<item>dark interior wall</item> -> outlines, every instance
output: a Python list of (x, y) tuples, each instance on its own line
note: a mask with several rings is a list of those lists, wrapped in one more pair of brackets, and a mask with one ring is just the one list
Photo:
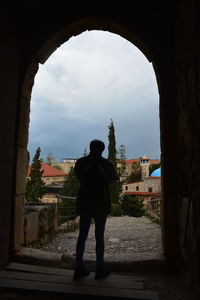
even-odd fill
[[(34, 70), (29, 83), (27, 76), (32, 62), (36, 73), (38, 62), (42, 62), (63, 42), (72, 36), (88, 29), (102, 29), (118, 33), (131, 41), (143, 51), (149, 60), (153, 62), (158, 82), (161, 99), (160, 105), (161, 127), (161, 147), (163, 162), (163, 173), (164, 177), (163, 186), (164, 197), (163, 216), (164, 225), (163, 230), (165, 255), (169, 262), (173, 265), (179, 255), (179, 248), (177, 232), (178, 211), (177, 202), (177, 161), (176, 147), (178, 138), (177, 124), (177, 107), (174, 76), (174, 43), (173, 39), (174, 31), (174, 7), (169, 3), (161, 6), (159, 1), (152, 2), (148, 1), (138, 1), (134, 7), (116, 7), (109, 11), (107, 7), (97, 6), (89, 9), (85, 6), (76, 13), (76, 7), (69, 7), (65, 2), (49, 1), (45, 3), (41, 1), (20, 1), (16, 15), (11, 15), (9, 10), (3, 20), (2, 34), (3, 47), (0, 51), (4, 51), (1, 57), (5, 72), (1, 70), (2, 83), (6, 91), (4, 105), (8, 107), (2, 110), (2, 119), (5, 125), (0, 129), (5, 145), (1, 156), (8, 174), (5, 179), (5, 183), (1, 182), (5, 195), (0, 205), (4, 212), (1, 221), (0, 231), (3, 231), (3, 250), (5, 255), (1, 256), (3, 262), (8, 253), (9, 236), (13, 241), (13, 236), (9, 232), (9, 224), (13, 224), (10, 214), (11, 202), (14, 208), (15, 200), (13, 194), (15, 187), (15, 177), (16, 163), (25, 169), (27, 135), (23, 142), (19, 142), (24, 123), (18, 124), (24, 101), (27, 115), (29, 111), (29, 101), (34, 75)], [(23, 206), (23, 191), (18, 184), (19, 195), (17, 197), (20, 203), (19, 208)], [(28, 83), (28, 92), (24, 95), (22, 87)], [(27, 128), (28, 116), (24, 125)], [(15, 229), (11, 225), (12, 233)], [(20, 246), (20, 239), (17, 244)]]
[(15, 168), (15, 153), (16, 131), (16, 109), (19, 89), (18, 62), (18, 55), (16, 29), (15, 12), (10, 11), (8, 12), (1, 10), (0, 25), (1, 31), (0, 35), (1, 39), (0, 56), (0, 99), (1, 108), (0, 109), (0, 138), (1, 142), (0, 153), (0, 188), (1, 192), (0, 203), (0, 266), (6, 263), (9, 255), (11, 233), (10, 235), (11, 226), (10, 226), (12, 211), (12, 203), (14, 203)]
[(182, 265), (185, 274), (188, 280), (200, 283), (200, 219), (199, 215), (200, 211), (200, 174), (199, 170), (200, 160), (200, 80), (200, 45), (199, 41), (200, 35), (200, 2), (194, 1), (178, 1), (177, 5), (176, 20), (176, 81), (177, 93), (178, 113), (177, 117), (178, 123), (178, 130), (179, 134), (178, 145), (176, 150), (178, 174), (178, 185), (179, 223), (180, 246), (182, 258), (184, 262)]
[[(50, 1), (28, 1), (21, 1), (18, 11), (18, 20), (20, 44), (20, 52), (25, 72), (27, 67), (25, 62), (30, 63), (30, 58), (36, 55), (46, 41), (51, 40), (60, 32), (64, 31), (62, 42), (59, 34), (55, 42), (55, 47), (52, 51), (56, 50), (56, 42), (58, 46), (63, 42), (67, 41), (70, 36), (65, 28), (72, 26), (74, 35), (78, 34), (87, 29), (101, 29), (105, 27), (105, 30), (113, 31), (113, 26), (107, 26), (106, 21), (122, 25), (132, 33), (136, 35), (148, 48), (149, 53), (156, 51), (158, 55), (164, 50), (170, 49), (171, 45), (167, 40), (171, 39), (172, 19), (173, 19), (172, 8), (173, 7), (170, 3), (164, 6), (160, 4), (160, 1), (154, 1), (151, 4), (148, 0), (135, 1), (134, 6), (130, 5), (123, 6), (116, 3), (114, 7), (110, 8), (106, 5), (96, 5), (93, 7), (86, 4), (80, 6), (78, 12), (75, 4), (71, 3), (70, 10), (65, 1), (60, 1), (59, 4), (54, 0)], [(79, 20), (93, 19), (91, 28), (84, 27), (84, 21), (80, 26)], [(99, 26), (99, 19), (105, 19), (105, 25), (103, 20)], [(50, 54), (52, 49), (49, 49)], [(35, 4), (29, 4), (35, 2)], [(46, 50), (48, 56), (48, 50)]]

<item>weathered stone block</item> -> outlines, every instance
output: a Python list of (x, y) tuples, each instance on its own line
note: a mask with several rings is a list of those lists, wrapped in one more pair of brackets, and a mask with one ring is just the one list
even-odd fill
[[(43, 204), (45, 203), (27, 203), (25, 209), (26, 213), (24, 229), (25, 231), (25, 241), (24, 246), (32, 245), (36, 247), (44, 245), (49, 242), (55, 237), (57, 226), (56, 204), (49, 203)], [(35, 228), (31, 230), (30, 226), (34, 226), (36, 227)], [(34, 224), (35, 221), (35, 225)]]
[(31, 212), (25, 216), (24, 229), (24, 234), (25, 240), (24, 242), (26, 246), (27, 246), (33, 243), (33, 242), (38, 240), (39, 222), (39, 217), (37, 212)]
[(21, 245), (25, 244), (24, 243), (24, 211), (25, 199), (24, 195), (18, 195), (17, 197), (16, 195), (15, 208), (15, 225), (14, 244), (14, 250), (17, 251), (20, 249)]
[(16, 176), (17, 174), (16, 189), (16, 194), (25, 194), (26, 188), (26, 183), (27, 169), (29, 161), (29, 157), (28, 152), (26, 148), (18, 147), (17, 150), (17, 169)]

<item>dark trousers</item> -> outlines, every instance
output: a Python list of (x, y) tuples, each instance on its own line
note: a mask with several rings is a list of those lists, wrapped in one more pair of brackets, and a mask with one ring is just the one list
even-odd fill
[[(80, 214), (80, 226), (76, 249), (76, 268), (82, 267), (83, 263), (83, 256), (85, 248), (85, 244), (88, 234), (90, 227), (92, 215), (86, 214)], [(95, 228), (96, 248), (96, 267), (99, 268), (103, 267), (104, 263), (104, 235), (105, 227), (107, 216), (93, 216), (95, 221)]]

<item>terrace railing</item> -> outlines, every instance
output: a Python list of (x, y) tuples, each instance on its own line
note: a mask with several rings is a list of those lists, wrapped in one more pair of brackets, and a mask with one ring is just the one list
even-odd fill
[(61, 196), (57, 196), (57, 215), (58, 225), (60, 225), (70, 220), (74, 220), (77, 216), (76, 209), (76, 197)]
[(161, 210), (160, 208), (161, 198), (155, 198), (157, 199), (152, 199), (147, 202), (147, 204), (146, 211), (148, 216), (154, 219), (160, 224), (161, 222)]

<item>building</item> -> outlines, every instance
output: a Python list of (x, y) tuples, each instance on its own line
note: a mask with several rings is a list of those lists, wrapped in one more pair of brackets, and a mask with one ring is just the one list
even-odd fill
[(70, 170), (70, 169), (74, 167), (77, 160), (76, 158), (63, 158), (62, 157), (61, 162), (52, 161), (51, 165), (52, 167), (59, 166), (64, 172), (68, 174)]
[[(134, 173), (137, 168), (140, 167), (141, 169), (141, 177), (144, 178), (149, 176), (149, 167), (154, 164), (160, 164), (160, 160), (156, 159), (153, 159), (155, 160), (148, 158), (145, 154), (143, 157), (134, 159), (125, 160), (125, 169), (124, 176), (122, 177), (126, 178), (132, 174), (130, 173)], [(122, 166), (122, 162), (119, 161), (117, 164), (118, 169), (119, 168)]]
[[(56, 202), (57, 200), (56, 196), (60, 193), (63, 187), (63, 184), (66, 178), (67, 174), (67, 173), (42, 162), (41, 165), (41, 170), (43, 170), (43, 174), (42, 178), (45, 184), (46, 192), (42, 199), (42, 202)], [(27, 175), (27, 177), (29, 177), (31, 168), (31, 164), (28, 168)]]
[[(49, 185), (56, 182), (59, 183), (63, 183), (65, 181), (67, 174), (67, 173), (51, 166), (42, 162), (41, 165), (41, 170), (43, 171), (43, 175), (42, 178), (45, 183), (45, 185)], [(31, 168), (31, 164), (28, 168), (27, 175), (27, 177), (29, 177)]]
[[(149, 176), (144, 177), (144, 179), (136, 182), (123, 184), (122, 191), (123, 195), (130, 195), (134, 197), (138, 196), (143, 202), (145, 206), (146, 205), (148, 201), (154, 198), (157, 198), (161, 196), (161, 168), (158, 168)], [(145, 170), (146, 168), (146, 162), (144, 162), (145, 166)]]

